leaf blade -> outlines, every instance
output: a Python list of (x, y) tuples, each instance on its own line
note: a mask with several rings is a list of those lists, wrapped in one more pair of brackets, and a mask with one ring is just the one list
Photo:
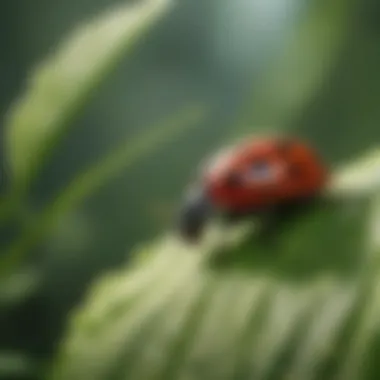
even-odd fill
[(167, 10), (171, 0), (149, 0), (133, 6), (124, 4), (98, 17), (81, 27), (61, 45), (59, 49), (45, 62), (37, 68), (30, 80), (28, 88), (24, 95), (17, 101), (9, 113), (6, 128), (6, 135), (7, 157), (16, 186), (23, 188), (31, 181), (46, 157), (69, 127), (74, 117), (87, 102), (90, 96), (118, 62), (135, 44), (139, 38), (146, 33)]

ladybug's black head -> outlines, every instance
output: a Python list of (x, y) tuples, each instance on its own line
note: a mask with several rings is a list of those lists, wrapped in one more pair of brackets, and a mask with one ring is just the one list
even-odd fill
[(194, 189), (186, 196), (180, 212), (178, 226), (182, 237), (187, 241), (191, 242), (195, 242), (200, 239), (206, 223), (211, 213), (211, 205), (207, 196), (202, 189)]

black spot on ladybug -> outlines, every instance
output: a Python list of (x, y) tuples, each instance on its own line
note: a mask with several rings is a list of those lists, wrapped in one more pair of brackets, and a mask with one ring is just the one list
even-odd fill
[(229, 173), (226, 178), (225, 181), (226, 186), (233, 188), (238, 186), (241, 185), (241, 179), (238, 173), (234, 172), (230, 173)]

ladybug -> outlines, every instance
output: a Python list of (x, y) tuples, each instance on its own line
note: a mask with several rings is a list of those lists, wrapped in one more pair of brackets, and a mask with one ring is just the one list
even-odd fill
[(203, 168), (199, 179), (186, 196), (179, 218), (179, 228), (181, 236), (188, 241), (197, 241), (200, 237), (207, 221), (213, 214), (220, 214), (227, 221), (237, 221), (245, 217), (255, 216), (260, 218), (263, 231), (270, 231), (272, 226), (282, 219), (286, 220), (285, 216), (293, 215), (316, 200), (325, 186), (328, 179), (328, 170), (315, 151), (308, 143), (297, 138), (280, 136), (265, 136), (248, 138), (234, 145), (224, 149), (207, 161)]

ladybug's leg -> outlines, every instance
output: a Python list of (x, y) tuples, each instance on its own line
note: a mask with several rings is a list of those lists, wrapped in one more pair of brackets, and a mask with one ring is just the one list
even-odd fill
[(301, 215), (306, 211), (311, 209), (317, 205), (317, 201), (313, 199), (309, 199), (305, 200), (302, 200), (280, 204), (267, 210), (267, 212), (262, 214), (260, 218), (261, 221), (260, 226), (259, 234), (259, 238), (263, 243), (273, 242), (276, 237), (281, 230), (288, 224), (293, 222), (297, 217)]
[(222, 215), (222, 221), (227, 225), (235, 224), (236, 223), (240, 221), (244, 218), (244, 215), (242, 213), (233, 211), (224, 211)]

